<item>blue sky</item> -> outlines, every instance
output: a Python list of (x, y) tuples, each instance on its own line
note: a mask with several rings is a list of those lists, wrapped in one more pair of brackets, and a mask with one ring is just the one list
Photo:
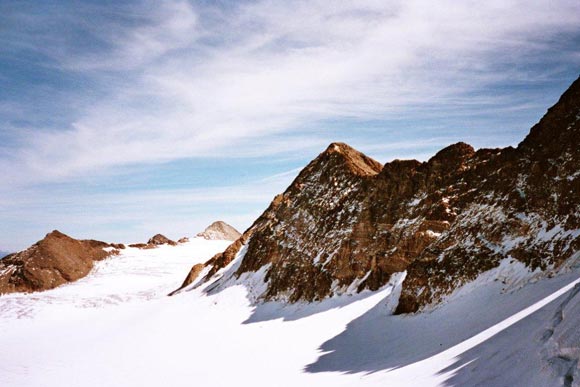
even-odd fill
[(580, 72), (580, 3), (573, 1), (491, 1), (487, 2), (373, 1), (341, 2), (315, 1), (167, 1), (25, 1), (0, 3), (0, 246), (0, 250), (21, 250), (56, 228), (75, 237), (124, 242), (142, 241), (159, 231), (173, 238), (194, 234), (215, 219), (222, 219), (244, 230), (278, 192), (282, 192), (299, 170), (331, 142), (344, 141), (383, 162), (398, 158), (427, 159), (443, 146), (466, 140), (477, 148), (516, 145)]

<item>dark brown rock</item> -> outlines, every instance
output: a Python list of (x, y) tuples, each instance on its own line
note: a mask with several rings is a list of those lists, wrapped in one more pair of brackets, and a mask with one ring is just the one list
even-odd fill
[[(77, 240), (55, 230), (49, 234), (42, 240), (23, 251), (10, 255), (0, 261), (0, 294), (19, 292), (29, 292), (46, 290), (54, 288), (65, 283), (77, 280), (87, 275), (92, 268), (95, 261), (101, 260), (113, 254), (118, 254), (118, 250), (108, 243), (92, 240)], [(103, 249), (110, 247), (109, 252)]]
[(146, 243), (136, 243), (134, 244), (130, 244), (129, 247), (143, 249), (151, 249), (156, 247), (157, 246), (152, 244)]
[(216, 254), (209, 260), (202, 264), (197, 264), (193, 266), (181, 286), (177, 289), (169, 294), (171, 296), (177, 293), (194, 282), (202, 272), (203, 268), (209, 267), (209, 271), (202, 280), (205, 281), (209, 280), (221, 269), (225, 267), (232, 262), (245, 242), (244, 236), (243, 235), (235, 241), (223, 252)]
[(475, 279), (479, 274), (498, 266), (503, 259), (518, 259), (531, 269), (557, 267), (580, 248), (580, 80), (577, 80), (517, 148), (475, 150), (465, 143), (452, 144), (426, 162), (394, 160), (384, 166), (342, 143), (333, 143), (304, 169), (283, 194), (276, 196), (270, 206), (236, 242), (206, 263), (211, 269), (202, 281), (207, 281), (234, 259), (244, 245), (247, 249), (234, 276), (255, 272), (267, 265), (266, 277), (267, 289), (260, 297), (265, 300), (311, 301), (352, 290), (377, 289), (386, 284), (393, 273), (407, 270), (397, 313), (414, 312), (429, 304), (435, 303), (462, 285)]
[(148, 240), (147, 244), (157, 246), (161, 245), (165, 245), (165, 244), (173, 246), (177, 245), (177, 243), (161, 234), (157, 234)]
[(195, 264), (191, 269), (186, 278), (182, 284), (180, 288), (170, 293), (169, 296), (173, 296), (174, 295), (180, 291), (194, 282), (203, 270), (205, 268), (205, 264)]

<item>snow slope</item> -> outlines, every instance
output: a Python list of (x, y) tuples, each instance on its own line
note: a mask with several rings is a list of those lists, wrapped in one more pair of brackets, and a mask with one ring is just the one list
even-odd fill
[(287, 305), (276, 303), (251, 305), (244, 282), (232, 281), (231, 285), (208, 293), (201, 286), (170, 298), (164, 295), (179, 285), (183, 275), (193, 263), (202, 262), (223, 249), (228, 242), (196, 239), (177, 247), (165, 246), (151, 250), (128, 249), (121, 255), (99, 263), (94, 271), (82, 280), (47, 292), (28, 295), (9, 295), (0, 298), (0, 386), (261, 386), (446, 385), (561, 385), (574, 382), (580, 337), (575, 328), (580, 322), (580, 299), (577, 287), (580, 269), (572, 266), (560, 275), (540, 279), (509, 261), (499, 270), (481, 278), (478, 285), (463, 289), (450, 297), (446, 303), (425, 313), (408, 316), (391, 316), (393, 283), (374, 293), (336, 297), (319, 303)]

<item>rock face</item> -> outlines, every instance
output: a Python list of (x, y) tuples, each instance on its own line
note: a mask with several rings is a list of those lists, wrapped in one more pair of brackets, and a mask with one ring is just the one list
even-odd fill
[[(201, 281), (207, 281), (236, 258), (241, 260), (232, 276), (265, 274), (266, 290), (258, 297), (263, 300), (312, 301), (338, 294), (368, 289), (375, 290), (387, 283), (394, 272), (407, 271), (396, 313), (415, 312), (430, 304), (436, 303), (462, 285), (474, 280), (478, 275), (499, 265), (502, 260), (519, 260), (531, 270), (557, 268), (580, 248), (580, 80), (576, 80), (517, 148), (475, 150), (466, 143), (454, 144), (442, 150), (426, 162), (396, 160), (383, 166), (341, 142), (332, 144), (305, 168), (283, 194), (277, 196), (266, 210), (244, 234), (225, 251), (206, 262), (207, 273)], [(199, 268), (187, 277), (191, 284), (200, 272)]]
[(29, 292), (46, 290), (54, 288), (65, 283), (77, 280), (87, 275), (92, 268), (95, 261), (101, 260), (113, 254), (118, 254), (118, 250), (108, 243), (92, 240), (76, 240), (56, 230), (48, 234), (45, 238), (23, 251), (7, 256), (0, 261), (0, 294), (19, 292)]
[(209, 240), (229, 240), (233, 241), (238, 239), (242, 234), (233, 227), (226, 223), (222, 221), (216, 221), (209, 226), (202, 232), (197, 234), (197, 236)]

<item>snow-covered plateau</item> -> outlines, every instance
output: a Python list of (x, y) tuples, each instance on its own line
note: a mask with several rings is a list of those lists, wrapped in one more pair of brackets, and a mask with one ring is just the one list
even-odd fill
[(523, 264), (508, 260), (452, 294), (443, 303), (417, 314), (392, 316), (403, 272), (378, 291), (332, 297), (321, 302), (288, 304), (275, 302), (251, 303), (256, 276), (245, 285), (243, 277), (211, 289), (212, 282), (188, 289), (172, 297), (166, 295), (181, 284), (183, 275), (193, 264), (203, 262), (226, 247), (229, 242), (193, 238), (189, 243), (144, 250), (129, 248), (98, 263), (86, 278), (45, 292), (29, 294), (11, 294), (0, 297), (0, 386), (376, 386), (435, 386), (439, 385), (530, 386), (577, 385), (580, 350), (580, 268), (573, 259), (556, 273), (530, 273)]

